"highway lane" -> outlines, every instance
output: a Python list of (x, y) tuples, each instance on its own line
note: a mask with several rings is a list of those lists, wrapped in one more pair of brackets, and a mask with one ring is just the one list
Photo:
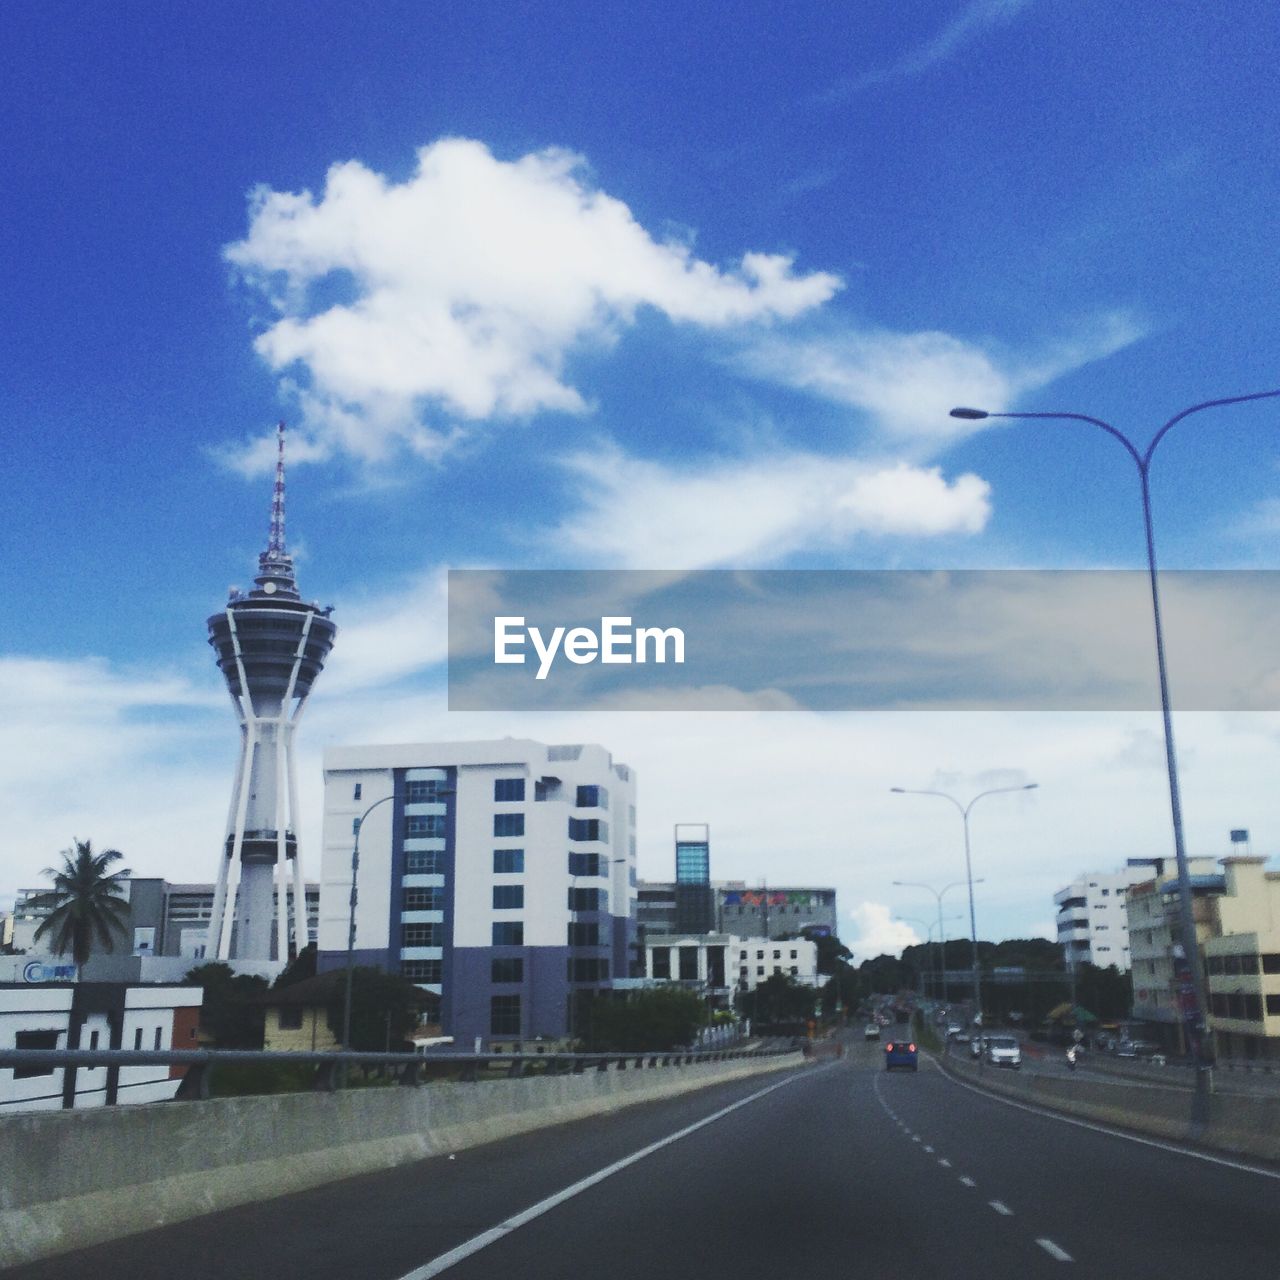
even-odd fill
[[(1135, 1278), (1189, 1270), (1249, 1277), (1274, 1275), (1280, 1251), (1280, 1181), (1034, 1115), (973, 1092), (947, 1078), (925, 1057), (917, 1074), (883, 1072), (881, 1047), (854, 1041), (844, 1062), (729, 1085), (461, 1153), (208, 1217), (7, 1273), (14, 1280), (261, 1276), (276, 1280), (399, 1280), (566, 1277), (587, 1270), (613, 1279), (798, 1277), (808, 1273), (994, 1280), (1078, 1273)], [(525, 1221), (511, 1223), (520, 1212), (749, 1097), (748, 1102), (620, 1168)], [(442, 1271), (428, 1264), (501, 1225), (490, 1243)]]

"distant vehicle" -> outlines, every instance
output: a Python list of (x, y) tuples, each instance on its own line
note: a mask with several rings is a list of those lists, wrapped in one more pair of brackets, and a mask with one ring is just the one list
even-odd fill
[(969, 1038), (961, 1025), (952, 1023), (948, 1026), (946, 1032), (946, 1038), (958, 1041), (964, 1041)]
[(1119, 1042), (1116, 1047), (1115, 1052), (1118, 1057), (1131, 1058), (1145, 1058), (1150, 1057), (1160, 1052), (1160, 1046), (1152, 1042), (1140, 1040), (1125, 1040)]
[(918, 1070), (918, 1051), (915, 1043), (902, 1040), (890, 1040), (885, 1046), (885, 1063), (887, 1072), (896, 1068), (908, 1069), (914, 1071)]
[(880, 1040), (880, 1026), (872, 1021), (871, 1023), (866, 1024), (864, 1031), (864, 1040)]
[(1020, 1068), (1022, 1061), (1020, 1045), (1014, 1036), (988, 1036), (986, 1040), (986, 1061), (993, 1066)]
[(972, 1058), (977, 1059), (981, 1057), (984, 1049), (985, 1041), (984, 1037), (980, 1035), (975, 1035), (970, 1042), (970, 1053)]

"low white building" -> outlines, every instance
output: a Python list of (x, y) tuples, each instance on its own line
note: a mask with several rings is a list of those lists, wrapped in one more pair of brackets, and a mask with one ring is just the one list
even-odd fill
[[(18, 1049), (195, 1049), (203, 990), (197, 987), (68, 982), (61, 979), (75, 966), (53, 965), (37, 958), (20, 958), (20, 974), (17, 982), (0, 982), (0, 1051)], [(49, 1110), (172, 1100), (185, 1069), (160, 1066), (89, 1068), (0, 1067), (0, 1115), (27, 1110)]]
[(761, 983), (778, 974), (789, 976), (802, 985), (815, 987), (823, 984), (817, 972), (817, 944), (805, 939), (742, 938), (731, 934), (699, 934), (677, 937), (660, 937), (647, 941), (645, 950), (646, 976), (652, 980), (677, 982), (703, 989), (710, 995), (726, 995), (735, 990), (752, 991)]

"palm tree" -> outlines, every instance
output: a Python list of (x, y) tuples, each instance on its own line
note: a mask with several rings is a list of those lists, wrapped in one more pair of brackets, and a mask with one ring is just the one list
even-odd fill
[(52, 935), (52, 947), (57, 954), (71, 954), (77, 965), (85, 965), (98, 942), (108, 952), (113, 951), (115, 937), (128, 938), (129, 902), (120, 892), (123, 880), (131, 874), (128, 868), (108, 873), (109, 866), (123, 859), (123, 854), (113, 849), (95, 854), (89, 842), (76, 839), (73, 848), (62, 851), (62, 869), (46, 868), (44, 874), (52, 880), (55, 888), (33, 900), (31, 906), (50, 910), (35, 932), (34, 940), (38, 941), (47, 934)]

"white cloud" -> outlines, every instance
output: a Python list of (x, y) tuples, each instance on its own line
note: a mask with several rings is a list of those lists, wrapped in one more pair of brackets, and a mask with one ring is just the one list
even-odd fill
[(828, 100), (836, 100), (899, 79), (912, 78), (945, 61), (979, 38), (990, 29), (1010, 21), (1031, 4), (1031, 0), (971, 0), (956, 17), (928, 41), (912, 49), (892, 63), (853, 76), (835, 86), (823, 96)]
[(900, 955), (905, 947), (918, 944), (923, 940), (910, 924), (893, 918), (891, 908), (883, 903), (864, 901), (854, 905), (847, 913), (856, 931), (851, 938), (842, 938), (854, 954), (854, 963), (857, 964), (883, 954)]
[(398, 184), (352, 160), (330, 168), (323, 194), (255, 191), (247, 238), (226, 248), (226, 257), (269, 301), (278, 316), (257, 341), (257, 351), (274, 370), (298, 376), (306, 392), (308, 424), (317, 447), (376, 458), (398, 438), (429, 451), (424, 432), (448, 431), (448, 420), (523, 417), (542, 411), (582, 412), (587, 405), (564, 367), (575, 348), (612, 342), (642, 307), (653, 307), (674, 321), (715, 328), (797, 315), (828, 300), (841, 284), (828, 273), (796, 274), (788, 256), (748, 251), (734, 268), (723, 270), (695, 257), (686, 243), (656, 240), (635, 220), (626, 204), (591, 185), (580, 156), (553, 148), (503, 162), (477, 141), (447, 138), (420, 149), (414, 176)]
[(798, 453), (779, 453), (754, 459), (680, 468), (632, 458), (615, 449), (602, 449), (567, 460), (580, 479), (581, 508), (554, 531), (553, 542), (593, 561), (615, 567), (678, 569), (772, 563), (801, 547), (841, 545), (859, 535), (931, 536), (982, 531), (990, 515), (989, 486), (979, 477), (966, 473), (949, 482), (937, 468), (915, 468), (902, 463), (884, 466)]
[(773, 334), (747, 348), (739, 360), (746, 373), (787, 385), (864, 413), (878, 432), (893, 439), (936, 446), (983, 428), (980, 423), (949, 418), (950, 409), (961, 404), (997, 412), (1007, 409), (1017, 397), (1041, 387), (1072, 370), (1116, 352), (1140, 338), (1146, 330), (1141, 320), (1125, 312), (1106, 312), (1076, 326), (1072, 331), (1024, 354), (995, 355), (974, 344), (941, 332), (897, 333), (876, 330), (852, 331), (810, 339), (792, 339)]

